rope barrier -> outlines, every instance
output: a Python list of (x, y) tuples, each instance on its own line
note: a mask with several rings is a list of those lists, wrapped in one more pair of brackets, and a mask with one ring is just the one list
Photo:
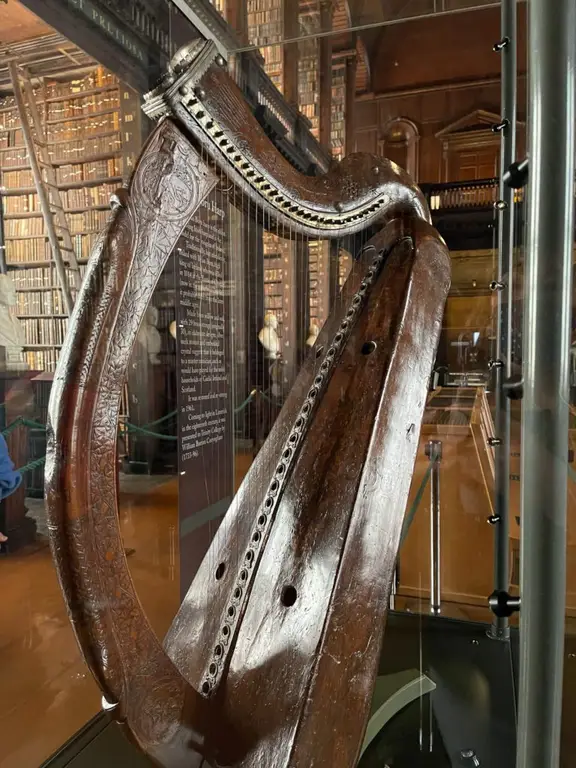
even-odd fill
[(33, 461), (15, 471), (19, 472), (21, 474), (25, 474), (26, 472), (31, 471), (43, 465), (46, 461), (46, 456), (45, 456)]

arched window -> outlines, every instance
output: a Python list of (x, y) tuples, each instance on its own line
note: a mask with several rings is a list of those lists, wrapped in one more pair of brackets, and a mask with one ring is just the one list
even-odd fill
[(379, 149), (380, 154), (396, 163), (411, 174), (413, 180), (418, 181), (418, 151), (419, 133), (415, 124), (407, 118), (398, 117), (388, 122), (383, 131)]

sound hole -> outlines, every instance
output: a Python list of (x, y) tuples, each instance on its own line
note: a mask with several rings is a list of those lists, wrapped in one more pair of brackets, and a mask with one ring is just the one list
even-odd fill
[(367, 355), (366, 356), (371, 354), (376, 350), (377, 346), (375, 342), (371, 341), (370, 342), (366, 342), (362, 347), (361, 351), (363, 355)]
[(297, 592), (294, 586), (288, 586), (283, 589), (281, 597), (281, 601), (283, 606), (288, 607), (292, 607), (296, 603), (297, 597)]
[(217, 568), (215, 573), (215, 577), (217, 581), (221, 580), (225, 573), (226, 567), (225, 563), (220, 563)]

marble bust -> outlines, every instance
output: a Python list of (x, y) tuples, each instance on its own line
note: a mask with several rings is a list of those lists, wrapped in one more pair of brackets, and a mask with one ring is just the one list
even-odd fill
[(314, 345), (318, 336), (320, 332), (320, 329), (317, 324), (313, 323), (309, 326), (309, 335), (306, 341), (306, 346), (310, 348)]
[(0, 346), (5, 348), (5, 364), (6, 370), (21, 370), (29, 368), (24, 360), (23, 350), (26, 340), (22, 325), (12, 310), (17, 305), (17, 297), (15, 287), (9, 275), (0, 273)]
[(267, 313), (264, 318), (264, 325), (258, 336), (259, 340), (265, 351), (267, 359), (275, 360), (280, 357), (280, 340), (277, 333), (278, 325), (278, 318), (272, 313)]
[(157, 328), (159, 317), (158, 309), (154, 306), (150, 305), (147, 310), (137, 338), (138, 343), (145, 349), (149, 361), (151, 365), (159, 365), (161, 362), (159, 356), (162, 344), (161, 336)]

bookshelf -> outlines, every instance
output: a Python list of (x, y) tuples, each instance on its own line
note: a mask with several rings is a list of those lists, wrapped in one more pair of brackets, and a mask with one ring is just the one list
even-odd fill
[[(317, 37), (299, 41), (298, 46), (299, 57), (298, 62), (298, 92), (299, 110), (310, 120), (312, 133), (318, 140), (319, 136), (320, 110), (320, 45)], [(321, 28), (320, 6), (319, 2), (302, 3), (299, 17), (300, 35), (305, 36), (320, 32)]]
[(309, 252), (309, 270), (310, 324), (316, 325), (318, 329), (322, 328), (329, 314), (330, 293), (329, 280), (329, 254), (330, 245), (328, 241), (310, 241), (308, 246)]
[(345, 154), (346, 128), (345, 112), (346, 104), (346, 61), (334, 63), (332, 73), (332, 96), (331, 143), (332, 155), (338, 160), (342, 160)]
[[(136, 96), (103, 67), (94, 65), (89, 73), (78, 79), (46, 80), (34, 90), (44, 132), (41, 139), (46, 141), (51, 161), (55, 167), (58, 185), (81, 274), (85, 274), (87, 260), (99, 234), (105, 226), (109, 215), (109, 199), (133, 164), (139, 145), (138, 110), (132, 109)], [(29, 367), (34, 370), (54, 371), (68, 322), (34, 183), (23, 139), (19, 115), (12, 95), (0, 96), (0, 186), (4, 223), (6, 265), (15, 286), (17, 295), (16, 314), (21, 321), (26, 340), (24, 354)], [(68, 271), (69, 283), (73, 286), (72, 273)]]
[[(277, 88), (283, 93), (283, 46), (274, 44), (282, 41), (284, 29), (283, 17), (284, 5), (284, 0), (247, 0), (247, 18), (248, 36), (250, 43), (259, 47), (264, 60), (264, 69)], [(285, 0), (289, 2), (296, 2), (296, 0)]]

